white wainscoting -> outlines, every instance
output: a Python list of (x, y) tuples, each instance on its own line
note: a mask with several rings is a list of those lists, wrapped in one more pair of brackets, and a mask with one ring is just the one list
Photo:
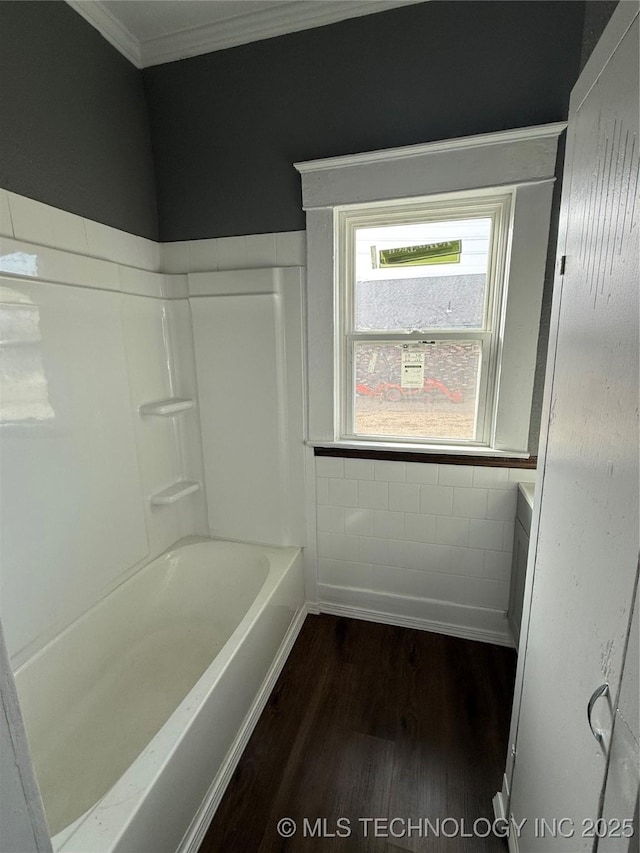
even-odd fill
[(318, 610), (425, 629), (513, 646), (506, 616), (508, 602), (517, 490), (517, 483), (535, 480), (535, 470), (352, 459), (315, 457), (317, 525)]
[(165, 273), (191, 273), (227, 270), (252, 269), (273, 267), (306, 266), (306, 231), (295, 231), (292, 232), (273, 233), (166, 243), (162, 244), (162, 267)]

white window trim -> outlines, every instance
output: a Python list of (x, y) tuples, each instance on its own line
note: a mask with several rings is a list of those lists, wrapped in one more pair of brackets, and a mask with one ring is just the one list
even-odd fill
[[(411, 219), (422, 223), (426, 218), (447, 219), (481, 215), (489, 216), (493, 220), (488, 290), (482, 325), (475, 329), (435, 329), (411, 333), (390, 331), (383, 336), (390, 340), (407, 342), (420, 340), (427, 336), (432, 340), (477, 339), (482, 344), (482, 365), (478, 398), (478, 439), (453, 442), (440, 439), (415, 439), (420, 446), (454, 444), (469, 448), (487, 446), (493, 433), (494, 407), (496, 398), (497, 370), (500, 354), (500, 334), (503, 283), (506, 272), (502, 263), (508, 252), (511, 229), (511, 210), (514, 200), (514, 191), (502, 188), (498, 192), (491, 190), (432, 196), (426, 199), (361, 206), (345, 206), (336, 208), (336, 244), (338, 248), (339, 274), (336, 278), (336, 307), (339, 315), (335, 324), (335, 350), (342, 369), (339, 376), (340, 420), (335, 433), (339, 441), (365, 441), (376, 444), (387, 441), (382, 437), (356, 436), (353, 423), (353, 394), (354, 382), (352, 356), (348, 340), (370, 336), (351, 330), (353, 289), (345, 285), (354, 280), (353, 257), (355, 229), (360, 225), (385, 224)], [(412, 439), (389, 439), (389, 445), (405, 444)]]
[[(302, 178), (303, 207), (307, 214), (307, 235), (309, 414), (309, 440), (311, 444), (387, 449), (428, 450), (527, 456), (530, 419), (558, 137), (566, 127), (565, 122), (355, 155), (294, 164)], [(498, 380), (499, 386), (490, 441), (484, 446), (406, 444), (366, 441), (340, 441), (339, 361), (336, 350), (337, 293), (336, 208), (372, 202), (412, 199), (488, 188), (513, 192), (510, 260), (500, 334), (501, 355)]]

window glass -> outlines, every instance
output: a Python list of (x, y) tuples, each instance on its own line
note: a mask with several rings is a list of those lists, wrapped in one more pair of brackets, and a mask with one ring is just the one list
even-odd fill
[(474, 440), (477, 430), (478, 394), (482, 349), (481, 341), (449, 341), (404, 343), (363, 341), (354, 343), (354, 431), (356, 435), (445, 439), (456, 440)]
[(354, 331), (421, 331), (431, 329), (482, 329), (485, 323), (487, 295), (487, 279), (492, 220), (488, 218), (465, 219), (360, 227), (355, 228)]

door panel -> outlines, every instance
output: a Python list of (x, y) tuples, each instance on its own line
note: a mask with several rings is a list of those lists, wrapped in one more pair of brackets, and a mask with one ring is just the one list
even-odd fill
[[(585, 822), (598, 817), (606, 763), (607, 740), (600, 745), (590, 731), (585, 710), (591, 693), (603, 682), (609, 682), (611, 697), (599, 699), (594, 708), (594, 724), (610, 730), (631, 609), (638, 548), (638, 17), (581, 103), (572, 104), (563, 195), (564, 230), (559, 245), (565, 245), (566, 267), (563, 278), (557, 280), (555, 299), (561, 299), (541, 495), (530, 616), (510, 808), (516, 820), (528, 819), (519, 842), (520, 853), (590, 851), (594, 847)], [(543, 835), (541, 818), (552, 826)], [(553, 819), (568, 819), (553, 829)]]
[(611, 746), (602, 816), (608, 828), (614, 820), (635, 819), (635, 838), (623, 838), (627, 833), (622, 829), (619, 838), (610, 834), (601, 840), (597, 848), (598, 853), (630, 853), (638, 850), (638, 834), (640, 830), (638, 823), (638, 803), (640, 784), (640, 639), (639, 616), (640, 606), (637, 573), (634, 609), (627, 645), (617, 709), (612, 735)]

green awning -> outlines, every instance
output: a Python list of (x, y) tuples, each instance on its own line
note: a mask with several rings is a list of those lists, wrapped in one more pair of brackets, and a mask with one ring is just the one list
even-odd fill
[(419, 266), (441, 264), (454, 264), (460, 262), (461, 246), (462, 240), (455, 240), (443, 242), (384, 250), (380, 250), (378, 254), (380, 267)]

